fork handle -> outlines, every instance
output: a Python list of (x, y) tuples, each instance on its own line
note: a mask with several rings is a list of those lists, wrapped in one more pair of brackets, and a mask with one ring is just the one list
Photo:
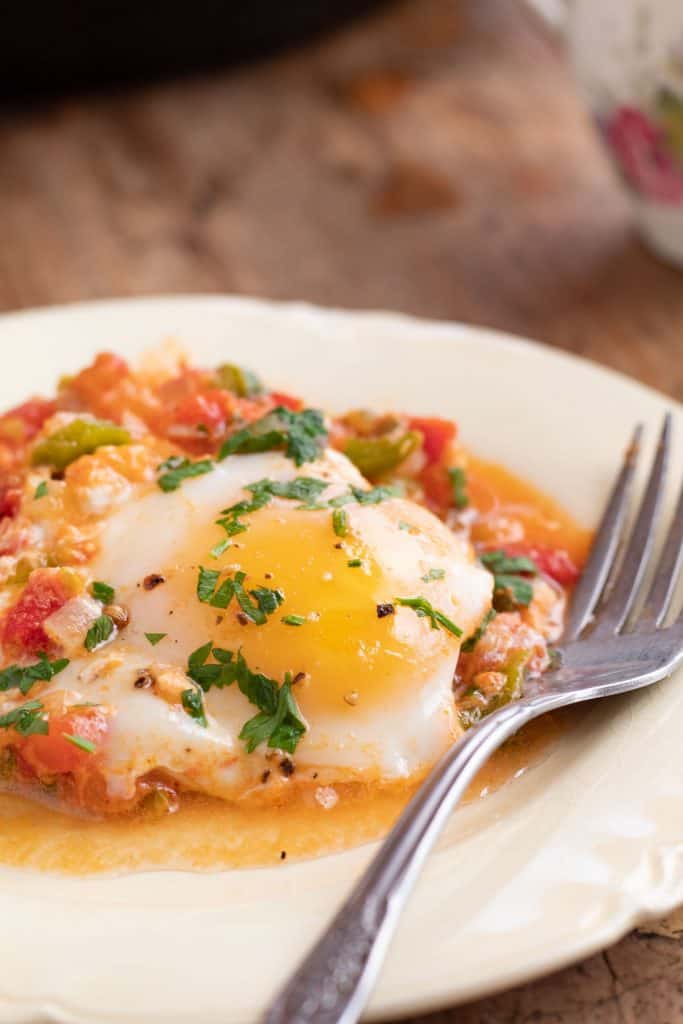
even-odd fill
[(480, 768), (497, 748), (527, 722), (551, 709), (556, 704), (552, 697), (543, 695), (510, 704), (495, 712), (465, 734), (437, 764), (406, 808), (369, 866), (325, 932), (265, 1013), (262, 1024), (355, 1024), (364, 1008), (382, 964), (401, 912), (428, 854), (455, 806)]

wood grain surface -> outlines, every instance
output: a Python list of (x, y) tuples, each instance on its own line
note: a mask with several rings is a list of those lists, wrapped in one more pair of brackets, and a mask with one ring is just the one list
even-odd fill
[[(408, 0), (311, 47), (263, 65), (108, 95), (68, 98), (0, 111), (0, 310), (93, 298), (166, 292), (234, 292), (352, 307), (382, 307), (488, 325), (531, 336), (631, 374), (679, 399), (683, 398), (683, 276), (650, 256), (633, 234), (628, 207), (574, 91), (562, 46), (515, 0)], [(425, 1024), (683, 1024), (683, 918), (633, 934), (605, 954), (531, 985), (459, 1009), (419, 1019)]]

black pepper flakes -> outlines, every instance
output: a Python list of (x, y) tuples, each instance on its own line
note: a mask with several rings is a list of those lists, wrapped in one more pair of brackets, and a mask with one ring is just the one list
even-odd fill
[(279, 766), (282, 773), (285, 777), (290, 777), (294, 774), (295, 770), (294, 764), (290, 758), (286, 757), (280, 762)]
[(250, 621), (248, 617), (244, 612), (241, 611), (236, 614), (236, 618), (239, 623), (244, 626), (248, 625)]
[(285, 860), (287, 856), (287, 854), (285, 850), (282, 850), (280, 854), (280, 858), (281, 860)]
[(303, 671), (299, 671), (293, 678), (292, 681), (292, 686), (305, 680), (307, 674)]
[(139, 675), (134, 682), (134, 687), (138, 689), (144, 689), (152, 687), (154, 680), (149, 672), (143, 671)]
[(261, 778), (261, 782), (262, 784), (266, 784), (271, 774), (271, 769), (267, 769), (262, 773)]
[(163, 575), (156, 573), (151, 573), (144, 578), (143, 583), (144, 590), (150, 591), (154, 589), (165, 582), (165, 578)]
[(392, 603), (381, 603), (376, 605), (377, 617), (380, 619), (389, 615), (394, 614), (395, 608)]

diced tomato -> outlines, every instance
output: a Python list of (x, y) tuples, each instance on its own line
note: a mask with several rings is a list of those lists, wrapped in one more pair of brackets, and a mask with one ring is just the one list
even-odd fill
[(533, 560), (541, 571), (563, 586), (574, 585), (579, 579), (580, 571), (567, 551), (563, 549), (539, 545), (533, 545), (520, 542), (502, 546), (508, 556), (524, 556)]
[(48, 715), (49, 731), (46, 735), (34, 734), (26, 738), (20, 746), (19, 753), (24, 764), (39, 777), (47, 775), (70, 773), (87, 766), (97, 752), (82, 749), (64, 736), (66, 735), (79, 737), (98, 748), (106, 735), (108, 727), (107, 717), (100, 708), (84, 708), (66, 712), (62, 715)]
[(436, 418), (424, 418), (414, 417), (409, 420), (409, 427), (423, 434), (423, 448), (429, 463), (437, 463), (441, 460), (449, 443), (454, 440), (457, 430), (455, 423), (448, 420)]
[(448, 475), (447, 468), (437, 463), (429, 463), (421, 472), (419, 477), (427, 502), (435, 511), (444, 512), (452, 503), (452, 486)]
[(18, 512), (21, 501), (21, 489), (17, 487), (7, 486), (0, 486), (0, 519), (7, 517), (14, 517)]
[(39, 569), (33, 572), (19, 600), (8, 612), (2, 633), (3, 642), (20, 649), (26, 653), (36, 654), (41, 651), (47, 651), (51, 645), (42, 625), (46, 618), (65, 604), (72, 595), (56, 571)]
[(194, 426), (203, 425), (212, 433), (219, 429), (232, 417), (233, 407), (233, 400), (231, 395), (226, 391), (215, 389), (209, 391), (199, 392), (186, 398), (178, 405), (173, 418), (175, 422)]
[(130, 374), (130, 370), (125, 360), (112, 353), (105, 352), (99, 354), (91, 364), (68, 382), (67, 387), (68, 391), (77, 394), (86, 405), (96, 402), (104, 393), (117, 388), (123, 378)]
[(34, 398), (10, 410), (0, 417), (0, 440), (10, 444), (23, 444), (36, 436), (43, 424), (56, 410), (56, 402), (41, 398)]
[(283, 406), (291, 411), (298, 412), (303, 408), (304, 403), (301, 399), (282, 392), (272, 392), (271, 397), (275, 406)]
[(225, 390), (219, 389), (210, 389), (192, 395), (184, 399), (177, 407), (172, 417), (174, 423), (180, 423), (188, 425), (205, 425), (213, 435), (222, 430), (233, 421), (239, 421), (240, 424), (253, 421), (265, 415), (275, 404), (272, 396), (265, 395), (252, 398), (241, 398)]

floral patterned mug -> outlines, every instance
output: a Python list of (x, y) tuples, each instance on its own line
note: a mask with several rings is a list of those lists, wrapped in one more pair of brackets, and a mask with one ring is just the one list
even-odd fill
[(636, 222), (644, 238), (660, 256), (683, 267), (683, 0), (564, 0), (534, 0), (545, 15), (566, 8), (567, 35), (580, 86), (602, 134), (614, 162), (631, 195)]

